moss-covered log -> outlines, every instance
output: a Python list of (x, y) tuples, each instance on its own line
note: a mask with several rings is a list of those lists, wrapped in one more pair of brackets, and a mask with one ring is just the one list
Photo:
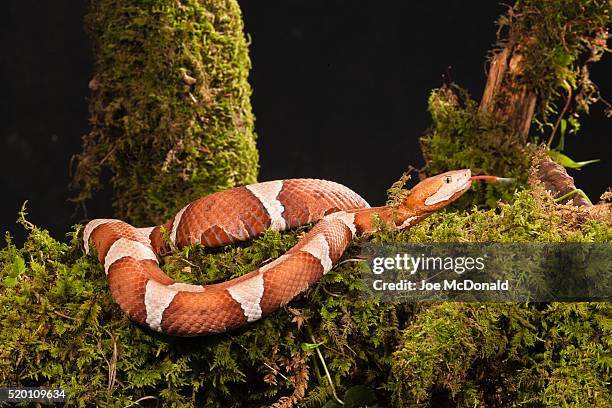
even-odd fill
[[(612, 340), (609, 322), (612, 308), (609, 303), (532, 305), (524, 304), (431, 304), (401, 305), (364, 300), (361, 289), (361, 269), (354, 259), (359, 250), (357, 242), (348, 249), (343, 262), (296, 301), (271, 316), (232, 333), (200, 338), (174, 338), (155, 333), (131, 323), (111, 299), (102, 266), (92, 257), (84, 256), (78, 234), (68, 245), (54, 240), (44, 231), (23, 222), (31, 234), (21, 250), (9, 242), (0, 252), (0, 384), (65, 386), (71, 393), (71, 406), (109, 405), (121, 407), (142, 398), (155, 398), (164, 406), (262, 406), (276, 402), (318, 407), (334, 399), (315, 349), (317, 343), (341, 399), (373, 400), (381, 406), (418, 406), (429, 403), (458, 403), (462, 406), (505, 406), (522, 403), (537, 407), (550, 403), (580, 406), (604, 406), (612, 397), (608, 385), (612, 368), (608, 354)], [(408, 232), (381, 232), (370, 239), (375, 242), (553, 242), (576, 241), (612, 242), (612, 226), (579, 214), (573, 220), (544, 193), (517, 192), (511, 204), (502, 204), (497, 210), (449, 211), (431, 216)], [(296, 242), (301, 230), (283, 235), (271, 231), (253, 243), (212, 250), (196, 245), (166, 258), (165, 271), (181, 281), (205, 283), (240, 275), (279, 255)]]
[(109, 168), (117, 216), (140, 225), (160, 223), (187, 203), (203, 195), (239, 184), (254, 182), (256, 178), (258, 155), (256, 150), (250, 101), (251, 92), (247, 80), (250, 63), (240, 10), (235, 0), (142, 1), (130, 0), (92, 0), (86, 23), (94, 44), (95, 75), (90, 84), (92, 92), (90, 107), (92, 131), (84, 138), (83, 151), (77, 158), (78, 164), (74, 180), (80, 191), (78, 200), (86, 200), (101, 185), (102, 169)]

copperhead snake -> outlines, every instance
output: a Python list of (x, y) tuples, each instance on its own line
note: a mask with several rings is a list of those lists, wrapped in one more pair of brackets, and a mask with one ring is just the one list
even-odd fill
[[(171, 219), (160, 227), (136, 228), (125, 222), (113, 219), (94, 219), (86, 225), (83, 232), (84, 250), (88, 255), (92, 244), (95, 249), (99, 262), (103, 264), (112, 296), (129, 318), (156, 331), (177, 336), (193, 336), (224, 332), (257, 320), (282, 307), (332, 269), (353, 237), (374, 232), (375, 228), (374, 214), (384, 222), (399, 229), (407, 228), (450, 203), (470, 188), (472, 179), (470, 169), (451, 171), (425, 179), (416, 185), (404, 201), (396, 205), (370, 208), (367, 202), (349, 188), (335, 182), (313, 179), (293, 179), (265, 182), (234, 188), (206, 196), (186, 205)], [(316, 221), (314, 227), (292, 248), (279, 258), (243, 276), (224, 282), (202, 286), (175, 282), (160, 269), (158, 255), (198, 242), (210, 248), (250, 239), (261, 234), (267, 229), (282, 231)], [(171, 243), (163, 239), (162, 228), (169, 233)]]

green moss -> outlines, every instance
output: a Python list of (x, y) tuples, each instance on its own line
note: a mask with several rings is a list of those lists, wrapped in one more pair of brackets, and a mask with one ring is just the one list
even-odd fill
[(609, 348), (612, 331), (609, 324), (612, 307), (607, 303), (554, 303), (542, 306), (511, 304), (456, 304), (446, 303), (433, 306), (423, 311), (405, 332), (401, 343), (394, 355), (393, 371), (398, 381), (395, 397), (398, 402), (419, 405), (430, 401), (432, 389), (463, 406), (502, 406), (521, 405), (531, 407), (552, 406), (605, 407), (612, 396), (609, 388), (610, 374)]
[(479, 112), (477, 103), (463, 90), (456, 85), (433, 90), (428, 101), (428, 109), (432, 117), (433, 123), (420, 141), (427, 168), (428, 174), (436, 174), (453, 169), (470, 168), (474, 174), (486, 174), (516, 178), (518, 184), (508, 185), (489, 183), (475, 186), (457, 205), (465, 208), (467, 204), (477, 203), (495, 208), (499, 199), (508, 200), (512, 199), (512, 193), (517, 187), (524, 186), (527, 181), (527, 171), (530, 165), (529, 158), (533, 149), (508, 136), (509, 129), (485, 113)]
[[(609, 348), (612, 330), (609, 323), (612, 309), (609, 303), (493, 304), (445, 304), (427, 306), (403, 333), (403, 337), (394, 355), (393, 372), (398, 379), (394, 397), (397, 404), (419, 405), (427, 403), (433, 395), (440, 395), (463, 406), (506, 406), (516, 404), (535, 407), (552, 405), (585, 406), (604, 406), (612, 396), (607, 385), (610, 380)], [(496, 209), (476, 211), (465, 214), (447, 212), (435, 214), (395, 239), (413, 242), (612, 242), (612, 226), (590, 220), (573, 226), (547, 199), (536, 201), (528, 190), (516, 193), (512, 204), (502, 204)]]
[(90, 103), (92, 130), (84, 139), (83, 152), (77, 157), (78, 165), (74, 181), (80, 190), (78, 200), (86, 200), (101, 186), (105, 168), (110, 170), (116, 216), (139, 225), (151, 225), (161, 223), (187, 203), (203, 195), (240, 184), (256, 181), (258, 155), (256, 150), (250, 101), (250, 87), (247, 80), (250, 63), (239, 7), (234, 0), (137, 1), (93, 0), (86, 23), (94, 42), (95, 75), (90, 85), (92, 92)]
[(576, 132), (578, 128), (578, 114), (582, 112), (588, 113), (590, 105), (601, 100), (597, 86), (589, 78), (589, 65), (600, 60), (607, 50), (608, 29), (612, 21), (612, 3), (607, 0), (574, 1), (570, 0), (521, 0), (516, 3), (513, 9), (498, 19), (499, 32), (508, 34), (499, 40), (499, 45), (519, 46), (519, 52), (523, 58), (525, 70), (514, 80), (525, 85), (537, 95), (538, 106), (536, 112), (542, 133), (548, 132), (554, 126), (549, 119), (557, 114), (563, 115), (568, 112), (559, 112), (567, 99), (574, 100), (574, 114), (567, 119)]
[[(534, 406), (561, 401), (600, 406), (612, 396), (605, 385), (609, 380), (610, 304), (395, 304), (364, 300), (361, 289), (361, 264), (354, 260), (359, 252), (359, 241), (351, 245), (340, 264), (303, 296), (269, 317), (232, 333), (200, 338), (171, 338), (136, 326), (123, 315), (110, 296), (102, 266), (93, 258), (83, 255), (76, 228), (68, 245), (54, 240), (44, 231), (25, 223), (30, 232), (23, 249), (9, 243), (0, 251), (0, 384), (64, 386), (70, 390), (72, 405), (106, 404), (119, 407), (152, 395), (164, 405), (186, 406), (193, 405), (221, 406), (268, 405), (299, 390), (305, 393), (301, 406), (320, 406), (333, 399), (321, 364), (305, 343), (321, 343), (320, 348), (340, 396), (363, 384), (374, 390), (367, 395), (381, 405), (412, 406), (442, 399), (463, 405), (501, 406), (522, 402)], [(511, 202), (492, 210), (448, 211), (433, 215), (407, 232), (383, 232), (370, 238), (375, 242), (504, 241), (612, 241), (612, 227), (599, 222), (566, 223), (549, 203), (534, 200), (528, 191), (520, 191)], [(213, 250), (194, 245), (165, 259), (164, 270), (183, 281), (209, 282), (240, 275), (281, 254), (295, 243), (304, 229), (285, 234), (270, 231), (254, 242)]]
[[(473, 376), (472, 370), (486, 367), (482, 363), (502, 355), (508, 346), (505, 334), (500, 328), (501, 308), (484, 305), (473, 306), (466, 304), (445, 303), (425, 308), (412, 323), (409, 330), (405, 330), (402, 343), (394, 355), (393, 372), (398, 381), (395, 396), (396, 401), (410, 401), (416, 404), (428, 402), (431, 397), (431, 390), (434, 386), (448, 391), (453, 399), (457, 398), (464, 401), (464, 405), (476, 406), (482, 399), (485, 390), (479, 389), (478, 385), (470, 381)], [(480, 375), (485, 374), (479, 370)]]
[[(548, 304), (438, 304), (426, 306), (408, 325), (393, 355), (392, 371), (398, 385), (393, 390), (393, 402), (399, 406), (415, 406), (456, 404), (460, 406), (606, 406), (612, 398), (610, 387), (610, 349), (612, 308), (609, 303), (552, 303)], [(535, 148), (522, 142), (503, 124), (478, 111), (477, 103), (457, 86), (434, 89), (428, 102), (433, 124), (420, 141), (429, 173), (433, 174), (455, 168), (470, 168), (475, 172), (516, 178), (518, 183), (512, 186), (486, 185), (464, 196), (459, 209), (475, 204), (482, 209), (466, 213), (450, 212), (435, 214), (399, 237), (389, 233), (382, 241), (407, 240), (413, 242), (566, 242), (579, 241), (612, 242), (612, 228), (602, 223), (575, 219), (567, 209), (564, 214), (539, 190), (536, 201), (528, 191), (521, 191), (526, 185), (530, 158), (535, 152)], [(585, 2), (528, 0), (519, 2), (498, 22), (502, 30), (509, 27), (508, 44), (503, 40), (499, 45), (519, 46), (526, 69), (520, 78), (504, 78), (526, 86), (538, 96), (536, 115), (542, 130), (555, 127), (549, 118), (557, 114), (562, 136), (569, 122), (571, 133), (578, 129), (577, 115), (561, 120), (568, 112), (558, 112), (556, 104), (562, 90), (570, 91), (567, 101), (573, 100), (576, 108), (588, 111), (588, 105), (598, 99), (597, 87), (589, 80), (586, 64), (598, 60), (605, 49), (606, 32), (604, 27), (610, 23), (610, 1), (589, 1)], [(549, 137), (552, 142), (554, 130)]]
[[(279, 401), (315, 407), (335, 405), (324, 370), (312, 347), (320, 349), (338, 394), (356, 407), (359, 398), (383, 406), (465, 405), (473, 406), (546, 405), (605, 406), (612, 397), (610, 390), (611, 307), (609, 303), (497, 304), (394, 304), (363, 300), (358, 240), (347, 249), (342, 262), (302, 296), (267, 318), (231, 333), (199, 338), (173, 338), (152, 332), (129, 321), (112, 300), (102, 266), (92, 257), (84, 256), (77, 225), (66, 244), (22, 219), (30, 234), (22, 249), (12, 244), (9, 237), (0, 252), (0, 384), (62, 386), (70, 390), (70, 406), (120, 406), (157, 401), (162, 406), (263, 406)], [(158, 222), (198, 195), (254, 179), (256, 161), (246, 79), (249, 64), (237, 6), (231, 1), (142, 2), (94, 1), (88, 24), (94, 36), (97, 68), (92, 103), (93, 132), (86, 138), (76, 180), (84, 184), (83, 199), (99, 184), (100, 170), (106, 166), (112, 171), (118, 215), (137, 223)], [(421, 141), (430, 172), (461, 168), (519, 179), (514, 187), (484, 186), (456, 208), (435, 214), (407, 232), (383, 231), (369, 238), (372, 242), (558, 242), (575, 241), (612, 242), (612, 227), (599, 221), (569, 220), (549, 199), (524, 190), (531, 148), (515, 144), (502, 126), (478, 112), (475, 103), (464, 94), (461, 101), (448, 88), (434, 91), (429, 102), (434, 124)], [(213, 250), (194, 245), (164, 259), (164, 271), (182, 281), (206, 283), (241, 275), (290, 248), (305, 228), (286, 234), (270, 232), (252, 242)]]

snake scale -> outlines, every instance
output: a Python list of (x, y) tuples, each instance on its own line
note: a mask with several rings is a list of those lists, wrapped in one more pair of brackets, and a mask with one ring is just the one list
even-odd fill
[[(453, 201), (471, 187), (470, 169), (452, 171), (421, 180), (398, 205), (370, 208), (367, 202), (349, 188), (335, 182), (313, 179), (292, 179), (264, 182), (230, 189), (206, 196), (186, 205), (171, 219), (160, 227), (136, 228), (125, 222), (113, 219), (94, 219), (86, 225), (83, 233), (84, 249), (88, 254), (93, 244), (99, 261), (103, 264), (113, 298), (130, 319), (153, 330), (176, 336), (193, 336), (224, 332), (257, 320), (282, 307), (331, 270), (353, 237), (370, 233), (375, 230), (374, 214), (387, 224), (400, 229), (408, 228)], [(208, 247), (216, 247), (257, 237), (267, 229), (282, 231), (312, 222), (317, 223), (296, 245), (279, 258), (243, 276), (224, 282), (202, 286), (175, 282), (160, 269), (158, 255), (198, 242)], [(163, 239), (162, 228), (170, 233), (170, 243)]]

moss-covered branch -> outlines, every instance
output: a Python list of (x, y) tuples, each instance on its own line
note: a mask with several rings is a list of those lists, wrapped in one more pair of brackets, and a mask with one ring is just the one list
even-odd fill
[(86, 200), (100, 187), (104, 169), (109, 169), (117, 217), (141, 225), (160, 223), (187, 203), (200, 196), (236, 185), (255, 181), (258, 161), (250, 102), (250, 87), (247, 80), (250, 63), (240, 10), (235, 0), (181, 1), (92, 0), (86, 23), (94, 43), (95, 75), (90, 84), (92, 91), (90, 106), (92, 131), (84, 138), (83, 152), (77, 156), (78, 164), (74, 180), (80, 191), (78, 200)]

